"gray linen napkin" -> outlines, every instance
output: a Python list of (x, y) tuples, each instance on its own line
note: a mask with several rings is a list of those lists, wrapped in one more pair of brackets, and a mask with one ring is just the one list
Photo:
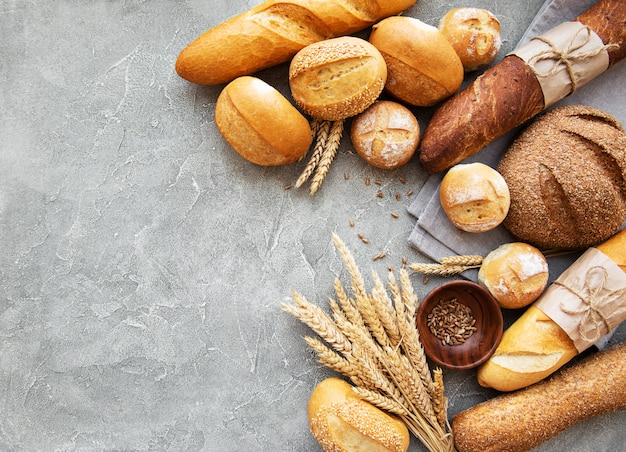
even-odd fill
[[(502, 244), (516, 240), (503, 226), (484, 233), (469, 233), (458, 230), (450, 222), (441, 208), (439, 200), (439, 184), (443, 175), (438, 174), (430, 176), (407, 210), (418, 219), (409, 238), (410, 244), (421, 253), (435, 261), (447, 256), (460, 255), (480, 255), (484, 256)], [(554, 106), (584, 104), (601, 109), (615, 116), (622, 124), (626, 125), (626, 104), (624, 100), (624, 82), (626, 75), (626, 64), (622, 61)], [(594, 4), (596, 0), (547, 0), (531, 23), (518, 44), (519, 46), (565, 21), (573, 19)], [(463, 163), (479, 161), (495, 168), (501, 157), (523, 126), (501, 137), (467, 160)], [(556, 279), (580, 254), (574, 253), (568, 255), (549, 258), (550, 280)], [(468, 279), (476, 280), (478, 271), (468, 271), (462, 275)]]

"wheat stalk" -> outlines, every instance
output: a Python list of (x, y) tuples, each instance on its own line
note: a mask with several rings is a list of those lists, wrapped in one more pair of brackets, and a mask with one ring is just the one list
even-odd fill
[(366, 291), (364, 281), (353, 257), (338, 236), (333, 235), (333, 240), (350, 275), (354, 298), (349, 296), (337, 278), (334, 283), (337, 300), (329, 299), (332, 317), (293, 290), (294, 305), (283, 304), (283, 309), (292, 314), (311, 327), (322, 339), (304, 338), (317, 355), (319, 362), (349, 378), (355, 386), (355, 392), (365, 400), (380, 408), (397, 415), (406, 423), (409, 431), (431, 451), (452, 452), (454, 448), (449, 424), (446, 418), (447, 401), (444, 395), (442, 371), (438, 368), (431, 374), (417, 331), (415, 316), (418, 300), (414, 293), (406, 270), (401, 271), (400, 285), (390, 270), (389, 275), (390, 298), (377, 274), (373, 271), (374, 287), (370, 294)]
[(460, 255), (456, 256), (452, 256), (444, 257), (440, 259), (440, 263), (444, 265), (448, 265), (471, 266), (480, 266), (482, 263), (484, 258), (479, 255)]
[(310, 177), (315, 171), (324, 152), (330, 130), (331, 122), (329, 121), (316, 120), (314, 119), (312, 123), (312, 131), (315, 143), (312, 154), (305, 168), (297, 180), (295, 186), (298, 188), (302, 186)]
[(325, 178), (337, 152), (343, 132), (344, 120), (337, 120), (332, 123), (327, 141), (313, 177), (310, 188), (310, 195), (314, 195), (319, 189), (322, 183)]

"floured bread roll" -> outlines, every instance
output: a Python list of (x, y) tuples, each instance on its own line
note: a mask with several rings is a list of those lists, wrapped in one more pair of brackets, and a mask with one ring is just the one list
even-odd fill
[(452, 223), (460, 230), (476, 233), (488, 231), (500, 225), (505, 218), (509, 209), (510, 201), (509, 189), (503, 177), (494, 169), (482, 163), (471, 163), (467, 164), (457, 164), (446, 173), (440, 185), (440, 201), (444, 211)]
[(462, 7), (450, 10), (443, 16), (439, 23), (438, 28), (450, 42), (460, 58), (466, 72), (474, 71), (488, 66), (495, 60), (501, 47), (500, 22), (492, 13), (485, 9), (470, 7)]
[(507, 182), (511, 196), (511, 207), (503, 225), (522, 241), (530, 243), (542, 249), (582, 249), (603, 241), (619, 230), (626, 219), (626, 134), (621, 124), (612, 116), (598, 109), (586, 106), (565, 106), (553, 109), (537, 119), (523, 130), (504, 155), (497, 168)]
[(489, 290), (501, 307), (509, 309), (517, 309), (527, 306), (537, 299), (543, 292), (547, 285), (549, 276), (547, 260), (541, 251), (530, 245), (521, 242), (505, 243), (492, 251), (484, 258), (478, 273), (478, 282)]

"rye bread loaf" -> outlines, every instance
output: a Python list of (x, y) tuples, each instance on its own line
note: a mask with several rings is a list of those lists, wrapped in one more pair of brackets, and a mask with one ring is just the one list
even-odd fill
[(626, 218), (626, 134), (621, 124), (612, 116), (598, 109), (586, 106), (566, 106), (556, 108), (539, 117), (521, 132), (500, 161), (498, 169), (506, 181), (511, 194), (511, 205), (504, 226), (519, 239), (544, 249), (583, 249), (603, 241), (620, 229)]

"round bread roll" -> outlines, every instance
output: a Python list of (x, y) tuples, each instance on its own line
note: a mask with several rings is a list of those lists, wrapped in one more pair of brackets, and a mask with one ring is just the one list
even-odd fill
[(394, 169), (407, 163), (415, 153), (420, 137), (420, 129), (417, 119), (409, 109), (396, 102), (384, 100), (376, 102), (353, 120), (350, 135), (353, 146), (359, 155), (368, 163), (378, 168), (385, 169)]
[(468, 232), (476, 233), (488, 231), (500, 225), (507, 215), (510, 204), (510, 194), (506, 183), (502, 176), (494, 169), (482, 163), (458, 164), (451, 168), (443, 178), (440, 187), (440, 201), (443, 209), (450, 220), (458, 229)]
[(350, 384), (338, 378), (329, 378), (320, 382), (311, 395), (308, 406), (308, 415), (311, 432), (326, 452), (367, 452), (371, 451), (404, 452), (409, 448), (410, 436), (406, 425), (399, 419), (383, 411), (362, 399), (355, 394)]
[(377, 99), (384, 88), (387, 76), (387, 69), (384, 59), (378, 50), (365, 40), (356, 37), (346, 36), (323, 41), (312, 44), (299, 51), (292, 60), (289, 69), (289, 80), (293, 98), (303, 111), (316, 118), (334, 121), (351, 117), (363, 111)]
[(455, 93), (461, 86), (464, 76), (464, 69), (459, 57), (450, 43), (438, 29), (417, 19), (405, 16), (392, 16), (374, 25), (369, 40), (382, 54), (387, 64), (388, 76), (385, 88), (387, 92), (404, 103), (416, 106), (432, 106)]
[(556, 108), (539, 117), (523, 130), (505, 153), (497, 168), (508, 184), (511, 194), (511, 208), (503, 225), (521, 241), (533, 244), (541, 249), (585, 249), (606, 239), (618, 231), (626, 219), (626, 135), (623, 128), (613, 116), (594, 108), (585, 106), (566, 106)]
[(217, 100), (215, 110), (215, 122), (219, 131), (232, 148), (248, 161), (263, 166), (274, 166), (292, 163), (301, 159), (307, 152), (312, 142), (312, 133), (308, 120), (277, 90), (258, 78), (247, 76), (243, 76), (232, 81), (221, 92)]
[(522, 242), (505, 243), (492, 251), (484, 258), (478, 273), (478, 282), (489, 290), (502, 308), (511, 309), (517, 309), (527, 306), (537, 299), (545, 289), (549, 278), (548, 264), (546, 258), (537, 248)]
[(470, 7), (462, 7), (449, 10), (441, 19), (438, 26), (440, 31), (448, 40), (458, 55), (466, 72), (475, 71), (489, 66), (495, 59), (501, 47), (500, 22), (492, 13), (485, 9)]

